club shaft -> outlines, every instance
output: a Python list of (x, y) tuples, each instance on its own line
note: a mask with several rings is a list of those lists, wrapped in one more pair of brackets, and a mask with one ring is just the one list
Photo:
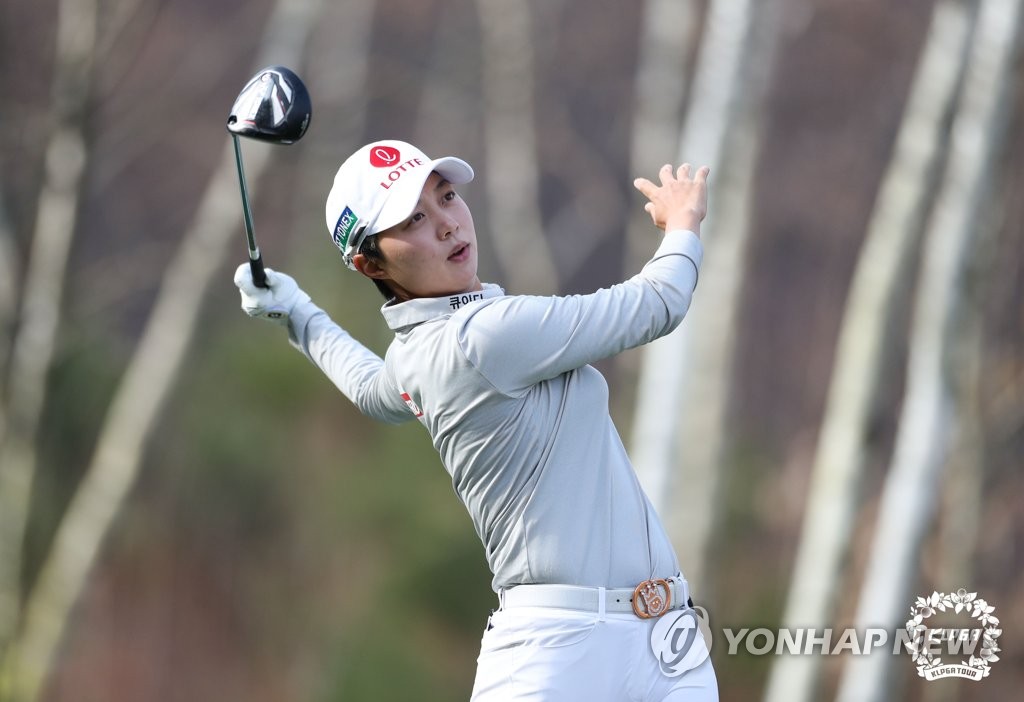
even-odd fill
[(250, 263), (254, 284), (265, 289), (267, 285), (261, 254), (255, 240), (253, 220), (244, 169), (240, 143), (237, 135), (232, 134), (236, 165), (243, 208), (244, 222), (248, 245)]

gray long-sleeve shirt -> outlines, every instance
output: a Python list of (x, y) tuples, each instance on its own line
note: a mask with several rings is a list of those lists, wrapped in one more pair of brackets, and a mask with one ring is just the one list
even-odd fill
[(519, 584), (550, 583), (628, 588), (649, 577), (668, 577), (680, 571), (676, 556), (660, 521), (638, 481), (609, 413), (607, 383), (591, 363), (669, 333), (680, 323), (689, 306), (703, 254), (699, 238), (687, 231), (667, 232), (652, 260), (634, 278), (591, 294), (560, 297), (506, 296), (498, 286), (487, 285), (480, 291), (386, 305), (381, 311), (396, 336), (383, 359), (356, 341), (311, 302), (300, 306), (290, 316), (290, 338), (365, 414), (391, 423), (416, 418), (426, 427), (484, 545), (496, 590)]

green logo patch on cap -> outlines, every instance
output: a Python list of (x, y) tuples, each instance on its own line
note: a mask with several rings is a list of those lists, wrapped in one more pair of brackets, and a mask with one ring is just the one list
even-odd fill
[(337, 247), (344, 253), (351, 234), (359, 220), (359, 218), (349, 207), (345, 207), (338, 220), (332, 234), (332, 238)]

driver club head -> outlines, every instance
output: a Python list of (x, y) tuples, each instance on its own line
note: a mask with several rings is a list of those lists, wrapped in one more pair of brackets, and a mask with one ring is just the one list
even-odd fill
[(287, 67), (274, 65), (260, 70), (246, 85), (235, 100), (227, 121), (227, 130), (236, 135), (278, 144), (290, 144), (298, 140), (305, 134), (311, 119), (311, 102), (308, 91), (299, 77)]

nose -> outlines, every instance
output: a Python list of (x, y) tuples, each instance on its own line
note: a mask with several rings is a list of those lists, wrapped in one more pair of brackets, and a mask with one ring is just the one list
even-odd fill
[(459, 227), (458, 222), (453, 218), (446, 215), (439, 220), (438, 227), (438, 238), (443, 241), (458, 231)]

